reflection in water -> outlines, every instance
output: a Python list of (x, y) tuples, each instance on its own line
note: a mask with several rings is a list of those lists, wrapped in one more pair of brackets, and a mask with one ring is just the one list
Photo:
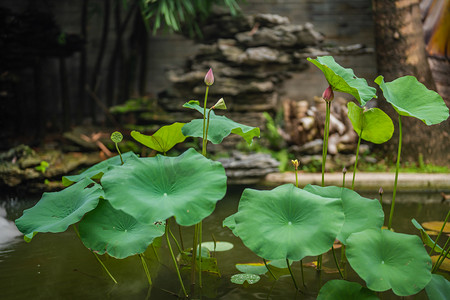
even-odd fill
[(0, 250), (1, 250), (7, 247), (8, 245), (17, 240), (16, 238), (22, 235), (20, 231), (17, 228), (14, 222), (7, 219), (7, 215), (6, 210), (4, 206), (0, 206)]

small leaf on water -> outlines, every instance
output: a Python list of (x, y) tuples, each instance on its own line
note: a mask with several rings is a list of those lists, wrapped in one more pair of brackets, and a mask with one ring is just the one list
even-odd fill
[[(422, 226), (427, 229), (439, 232), (441, 229), (444, 223), (441, 221), (429, 221), (431, 222), (426, 222), (422, 223)], [(444, 226), (443, 232), (448, 233), (450, 233), (450, 223), (446, 223), (445, 228)]]
[(111, 140), (115, 143), (119, 143), (123, 140), (123, 136), (120, 132), (116, 131), (111, 134)]
[(246, 282), (249, 284), (253, 284), (257, 283), (260, 279), (260, 276), (253, 274), (247, 274), (243, 273), (245, 274), (236, 274), (231, 277), (231, 282), (237, 284), (243, 284)]
[[(449, 258), (445, 258), (441, 265), (440, 265), (439, 269), (445, 271), (450, 272), (450, 260)], [(439, 258), (439, 255), (434, 255), (430, 257), (434, 265), (436, 263), (438, 258)], [(442, 260), (442, 257), (441, 258)]]
[(212, 241), (210, 242), (203, 242), (202, 245), (202, 250), (204, 246), (206, 248), (211, 252), (214, 252), (212, 251), (218, 252), (231, 250), (234, 247), (232, 243), (220, 241), (217, 241), (214, 249), (214, 242)]

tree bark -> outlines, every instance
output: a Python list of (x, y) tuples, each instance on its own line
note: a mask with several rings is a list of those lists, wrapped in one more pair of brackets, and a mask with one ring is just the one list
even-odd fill
[[(392, 81), (399, 77), (407, 75), (412, 75), (430, 89), (435, 90), (435, 84), (428, 63), (419, 5), (419, 0), (373, 0), (375, 28), (375, 36), (377, 59), (378, 73), (384, 76), (386, 82)], [(450, 160), (448, 131), (449, 127), (449, 119), (439, 125), (427, 126), (419, 120), (411, 117), (402, 118), (403, 129), (402, 161), (421, 161), (421, 156), (424, 162), (442, 165), (450, 165)], [(382, 146), (388, 158), (394, 160), (398, 142), (398, 129), (392, 140)], [(397, 123), (398, 116), (390, 104), (380, 97), (379, 107), (389, 114), (398, 128)]]

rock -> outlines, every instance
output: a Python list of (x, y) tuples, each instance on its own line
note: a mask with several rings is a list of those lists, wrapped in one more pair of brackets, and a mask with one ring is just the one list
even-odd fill
[(273, 27), (279, 25), (286, 25), (290, 24), (290, 22), (288, 18), (273, 14), (259, 14), (254, 17), (255, 24), (256, 23), (257, 23), (261, 26)]
[(323, 140), (321, 139), (316, 139), (303, 145), (299, 146), (296, 149), (295, 147), (295, 152), (297, 152), (301, 154), (310, 154), (308, 155), (320, 153), (322, 152), (323, 144)]
[(238, 62), (244, 64), (251, 65), (255, 65), (267, 63), (274, 63), (287, 64), (291, 62), (291, 59), (289, 55), (279, 52), (278, 50), (266, 47), (256, 47), (254, 48), (249, 48), (243, 53), (238, 57)]

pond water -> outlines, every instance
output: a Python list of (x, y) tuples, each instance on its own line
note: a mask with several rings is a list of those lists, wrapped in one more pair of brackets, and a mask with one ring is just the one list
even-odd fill
[[(138, 256), (120, 260), (104, 257), (100, 257), (120, 284), (114, 284), (99, 265), (91, 252), (86, 249), (70, 227), (65, 233), (53, 234), (49, 233), (36, 235), (31, 243), (26, 243), (16, 230), (12, 221), (21, 216), (23, 210), (34, 205), (38, 199), (19, 199), (2, 197), (0, 201), (0, 299), (162, 299), (176, 299), (175, 294), (180, 293), (180, 287), (165, 240), (156, 249), (158, 260), (151, 246), (145, 253), (152, 277), (153, 285), (150, 289), (143, 269)], [(311, 268), (305, 268), (305, 280), (307, 288), (304, 294), (296, 293), (290, 276), (282, 276), (275, 282), (269, 277), (263, 275), (258, 283), (245, 288), (230, 282), (230, 276), (240, 273), (234, 266), (238, 263), (261, 262), (261, 260), (249, 250), (226, 228), (221, 227), (223, 219), (237, 211), (238, 202), (243, 189), (231, 186), (225, 199), (219, 202), (214, 213), (203, 222), (203, 241), (212, 241), (212, 233), (218, 241), (226, 241), (234, 244), (234, 248), (229, 251), (215, 253), (221, 274), (221, 278), (204, 274), (203, 279), (202, 299), (315, 299), (320, 288), (316, 271)], [(440, 194), (411, 194), (399, 194), (393, 226), (397, 232), (418, 234), (410, 221), (413, 217), (420, 222), (439, 220), (443, 220), (449, 208), (449, 204), (440, 204)], [(183, 237), (185, 245), (190, 247), (192, 243), (192, 228), (183, 228)], [(324, 255), (324, 266), (331, 268), (335, 267), (330, 253)], [(340, 276), (336, 273), (322, 273), (322, 283)], [(293, 271), (300, 285), (300, 266), (298, 262), (293, 264)], [(399, 299), (389, 292), (380, 294), (381, 299)], [(413, 299), (428, 299), (422, 292)], [(187, 287), (189, 275), (187, 271), (183, 273)], [(178, 239), (178, 228), (174, 226), (172, 230)], [(316, 258), (305, 258), (304, 263), (311, 262)], [(379, 195), (366, 194), (362, 196), (375, 198)], [(388, 204), (384, 204), (385, 213), (389, 212)], [(384, 200), (390, 201), (387, 194)]]

